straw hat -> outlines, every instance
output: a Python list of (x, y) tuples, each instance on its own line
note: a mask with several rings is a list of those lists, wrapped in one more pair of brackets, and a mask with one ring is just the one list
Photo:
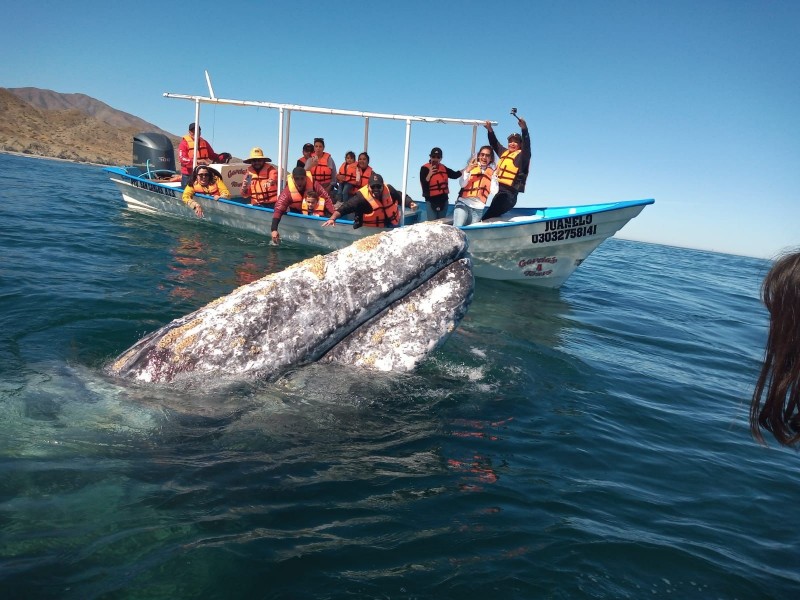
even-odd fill
[(242, 162), (244, 162), (249, 164), (256, 160), (263, 160), (267, 162), (271, 162), (271, 158), (265, 157), (262, 149), (258, 147), (255, 147), (251, 149), (249, 157)]

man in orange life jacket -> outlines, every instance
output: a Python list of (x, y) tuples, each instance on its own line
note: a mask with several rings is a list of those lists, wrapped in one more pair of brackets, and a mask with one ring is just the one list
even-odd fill
[[(280, 236), (278, 229), (281, 218), (287, 212), (314, 214), (321, 217), (325, 214), (335, 214), (334, 206), (330, 196), (323, 186), (313, 180), (310, 173), (301, 167), (296, 167), (292, 172), (287, 184), (279, 195), (274, 207), (274, 212), (271, 227), (271, 233), (272, 241), (276, 244), (280, 244)], [(324, 211), (320, 210), (319, 204), (309, 202), (310, 198), (308, 191), (316, 192), (316, 199), (324, 200)]]
[(197, 133), (195, 136), (195, 123), (190, 123), (187, 134), (183, 136), (178, 148), (179, 161), (181, 166), (181, 186), (185, 187), (188, 183), (192, 173), (194, 156), (195, 141), (197, 140), (197, 165), (206, 165), (218, 161), (219, 155), (215, 153), (206, 140), (200, 136), (201, 128), (197, 127)]
[(384, 183), (382, 176), (374, 172), (370, 177), (368, 186), (363, 187), (350, 199), (343, 203), (322, 226), (334, 226), (337, 219), (344, 215), (355, 213), (354, 228), (362, 226), (377, 227), (394, 227), (400, 224), (400, 210), (389, 189)]
[(250, 199), (252, 205), (268, 207), (273, 205), (277, 198), (277, 169), (271, 164), (271, 159), (264, 156), (263, 150), (257, 146), (251, 149), (250, 156), (243, 161), (250, 165), (241, 186), (241, 196), (246, 199)]
[(498, 185), (498, 191), (482, 218), (483, 221), (500, 216), (515, 206), (518, 194), (524, 192), (526, 180), (529, 172), (531, 156), (531, 143), (526, 122), (523, 118), (518, 118), (522, 134), (514, 133), (508, 136), (508, 149), (501, 145), (493, 131), (491, 123), (487, 120), (484, 125), (488, 132), (488, 139), (490, 144), (499, 157), (495, 172)]
[(435, 147), (430, 152), (429, 162), (423, 165), (420, 170), (420, 181), (423, 195), (427, 204), (427, 220), (433, 220), (446, 217), (449, 195), (448, 179), (456, 179), (462, 176), (462, 171), (454, 171), (440, 162), (443, 156), (441, 148)]

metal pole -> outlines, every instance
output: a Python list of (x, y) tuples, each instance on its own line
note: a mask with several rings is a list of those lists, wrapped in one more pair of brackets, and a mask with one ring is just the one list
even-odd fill
[(406, 122), (405, 145), (403, 172), (401, 198), (401, 225), (404, 224), (405, 210), (405, 200), (407, 189), (407, 183), (409, 164), (410, 140), (411, 120), (407, 118)]
[(195, 117), (194, 124), (195, 122), (194, 141), (193, 151), (192, 170), (193, 174), (197, 164), (197, 155), (200, 137), (200, 132), (199, 134), (200, 126), (199, 118), (200, 108), (200, 101), (198, 98), (195, 102)]
[(363, 152), (368, 152), (369, 127), (369, 117), (365, 117), (364, 140), (363, 148)]
[(285, 128), (284, 109), (282, 106), (279, 110), (279, 120), (278, 143), (278, 190), (281, 191), (283, 182), (282, 175), (282, 168), (285, 160), (284, 155), (284, 132)]

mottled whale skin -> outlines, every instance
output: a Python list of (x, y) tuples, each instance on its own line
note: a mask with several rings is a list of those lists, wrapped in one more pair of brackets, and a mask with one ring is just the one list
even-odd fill
[(472, 298), (474, 284), (466, 237), (461, 230), (438, 222), (427, 222), (377, 233), (324, 256), (317, 256), (241, 287), (144, 337), (110, 364), (107, 370), (113, 375), (144, 382), (168, 383), (188, 379), (218, 377), (239, 379), (272, 378), (292, 367), (323, 359), (379, 370), (410, 370), (448, 337), (466, 312)]

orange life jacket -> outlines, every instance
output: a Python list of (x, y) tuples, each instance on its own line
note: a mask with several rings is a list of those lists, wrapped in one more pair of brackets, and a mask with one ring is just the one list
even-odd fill
[(360, 189), (364, 186), (368, 186), (369, 179), (372, 173), (372, 168), (368, 165), (361, 173), (361, 177), (360, 181), (355, 181), (355, 187)]
[[(204, 159), (209, 160), (211, 159), (211, 152), (209, 144), (201, 136), (197, 151), (197, 161)], [(194, 138), (188, 134), (182, 137), (187, 142), (188, 152), (190, 159), (193, 157), (195, 142), (195, 138)]]
[[(245, 176), (245, 180), (250, 176), (250, 203), (253, 205), (271, 205), (275, 203), (277, 199), (277, 170), (272, 166), (267, 164), (261, 170), (257, 172), (251, 167), (249, 167)], [(272, 178), (273, 184), (268, 187), (267, 180)]]
[(384, 183), (382, 195), (380, 201), (376, 200), (371, 196), (369, 186), (364, 186), (358, 192), (368, 201), (372, 208), (371, 213), (365, 213), (362, 217), (362, 223), (364, 226), (375, 227), (397, 226), (400, 221), (400, 214), (397, 205), (391, 197), (388, 187)]
[(350, 164), (344, 163), (340, 166), (339, 170), (339, 174), (344, 176), (344, 181), (341, 181), (340, 184), (350, 184), (355, 185), (360, 182), (357, 179), (357, 170), (358, 166), (356, 162)]
[[(450, 193), (449, 192), (447, 169), (444, 164), (440, 163), (438, 165), (438, 171), (432, 175), (429, 181), (429, 196), (431, 197)], [(430, 162), (423, 165), (430, 170), (432, 166)]]
[(310, 169), (314, 180), (322, 186), (326, 186), (332, 181), (333, 173), (329, 165), (330, 154), (324, 151), (322, 157), (318, 159), (317, 163)]
[(220, 194), (219, 186), (217, 185), (216, 181), (213, 183), (207, 186), (202, 185), (199, 181), (195, 181), (192, 187), (193, 187), (195, 193), (199, 193), (211, 196), (218, 195)]
[(520, 176), (518, 167), (514, 164), (514, 160), (517, 155), (520, 154), (521, 150), (509, 151), (511, 150), (507, 150), (501, 155), (497, 169), (497, 178), (498, 184), (513, 187), (515, 180)]
[(488, 167), (482, 172), (480, 166), (475, 165), (469, 172), (470, 176), (460, 195), (465, 198), (476, 198), (485, 204), (488, 198), (490, 191), (491, 180), (493, 172), (492, 167)]
[(311, 175), (307, 170), (306, 175), (306, 189), (302, 192), (299, 191), (294, 181), (294, 178), (290, 176), (287, 181), (287, 185), (291, 196), (292, 201), (289, 209), (296, 211), (302, 211), (302, 206), (304, 202), (305, 190), (314, 190), (314, 182)]
[(301, 210), (302, 214), (312, 214), (318, 216), (324, 216), (326, 211), (325, 210), (325, 205), (326, 203), (324, 198), (320, 196), (315, 204), (311, 202), (306, 198), (302, 199)]

